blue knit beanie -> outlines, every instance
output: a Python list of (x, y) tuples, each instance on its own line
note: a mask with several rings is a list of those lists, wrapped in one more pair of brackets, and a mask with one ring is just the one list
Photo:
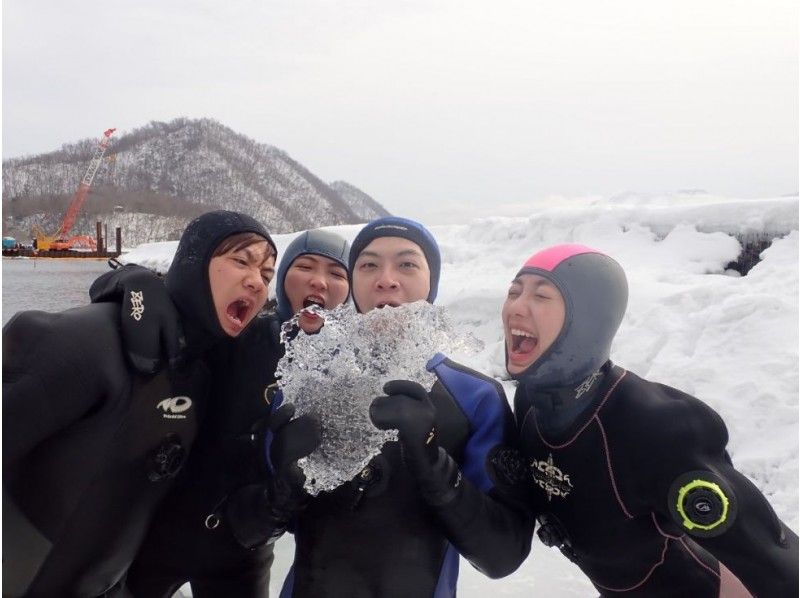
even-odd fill
[(359, 255), (373, 240), (383, 237), (399, 237), (412, 241), (421, 248), (426, 259), (430, 272), (430, 290), (426, 300), (432, 304), (437, 296), (441, 265), (441, 257), (438, 245), (431, 233), (420, 223), (405, 218), (394, 216), (390, 216), (374, 220), (366, 224), (358, 234), (352, 243), (349, 260), (349, 270), (352, 282), (352, 274), (354, 265)]

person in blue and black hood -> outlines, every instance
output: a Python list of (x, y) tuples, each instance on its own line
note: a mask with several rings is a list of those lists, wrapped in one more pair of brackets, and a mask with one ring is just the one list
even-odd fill
[(166, 294), (177, 309), (165, 326), (170, 330), (184, 329), (185, 360), (171, 370), (163, 367), (145, 375), (136, 371), (139, 360), (128, 360), (122, 344), (122, 328), (137, 326), (152, 308), (150, 288), (138, 287), (129, 293), (122, 321), (117, 305), (94, 304), (58, 313), (18, 312), (3, 329), (3, 596), (69, 596), (90, 597), (115, 595), (144, 537), (154, 511), (172, 485), (193, 445), (208, 409), (208, 356), (219, 344), (242, 334), (267, 300), (267, 286), (274, 273), (276, 249), (265, 228), (248, 216), (231, 212), (214, 212), (200, 216), (186, 227), (167, 277)]
[(506, 363), (509, 373), (520, 382), (513, 402), (521, 445), (537, 494), (532, 509), (539, 514), (539, 535), (545, 544), (555, 546), (580, 567), (603, 596), (675, 597), (786, 597), (798, 595), (798, 537), (777, 516), (760, 491), (735, 468), (726, 449), (729, 434), (721, 417), (701, 400), (668, 386), (645, 380), (609, 361), (610, 347), (627, 307), (628, 287), (624, 271), (613, 258), (583, 245), (559, 245), (536, 253), (527, 260), (511, 284), (502, 314), (506, 345)]
[[(320, 229), (301, 232), (284, 251), (276, 278), (277, 312), (262, 312), (237, 342), (218, 345), (212, 355), (210, 413), (184, 475), (159, 510), (127, 578), (127, 589), (132, 595), (147, 598), (168, 597), (188, 581), (195, 597), (232, 596), (239, 598), (263, 598), (267, 596), (275, 533), (275, 509), (281, 521), (286, 517), (275, 502), (274, 488), (267, 483), (261, 440), (267, 435), (276, 444), (276, 462), (288, 459), (291, 463), (313, 450), (319, 441), (314, 424), (305, 420), (289, 422), (292, 414), (286, 410), (280, 412), (281, 419), (272, 417), (275, 368), (284, 351), (279, 339), (281, 324), (310, 304), (331, 309), (347, 300), (349, 293), (347, 266), (349, 244), (337, 234)], [(137, 361), (144, 369), (165, 361), (178, 362), (176, 332), (166, 326), (172, 306), (153, 274), (141, 267), (129, 266), (123, 271), (110, 272), (96, 281), (92, 294), (93, 301), (122, 301), (125, 314), (129, 292), (145, 284), (154, 300), (145, 326), (129, 330), (124, 340), (126, 349), (138, 355)], [(297, 326), (310, 335), (323, 325), (320, 316), (301, 315)]]
[[(533, 524), (513, 491), (513, 480), (503, 466), (511, 455), (507, 443), (514, 433), (512, 414), (500, 384), (437, 353), (426, 366), (438, 378), (430, 393), (414, 381), (398, 380), (387, 383), (384, 395), (373, 400), (369, 415), (380, 429), (398, 429), (399, 441), (387, 443), (378, 456), (353, 481), (309, 499), (301, 490), (302, 477), (294, 479), (294, 495), (305, 509), (295, 513), (292, 526), (296, 547), (294, 562), (280, 596), (298, 598), (328, 596), (388, 598), (392, 597), (455, 597), (460, 553), (488, 576), (499, 577), (511, 573), (529, 552)], [(437, 294), (441, 262), (439, 248), (431, 233), (416, 221), (389, 216), (367, 223), (354, 240), (349, 257), (353, 300), (360, 313), (421, 300), (433, 302)]]

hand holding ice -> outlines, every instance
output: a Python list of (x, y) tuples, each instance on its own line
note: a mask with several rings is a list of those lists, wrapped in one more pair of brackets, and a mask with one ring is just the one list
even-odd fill
[(322, 439), (319, 449), (300, 462), (306, 477), (306, 488), (313, 496), (324, 490), (330, 490), (355, 477), (380, 450), (385, 441), (397, 439), (396, 431), (379, 431), (369, 419), (369, 406), (374, 398), (382, 394), (382, 386), (389, 380), (414, 380), (430, 390), (436, 377), (424, 368), (428, 360), (438, 352), (466, 354), (481, 350), (480, 342), (472, 336), (455, 331), (443, 308), (422, 301), (395, 308), (390, 307), (359, 314), (349, 304), (330, 311), (315, 310), (325, 317), (325, 325), (318, 334), (309, 336), (301, 332), (287, 344), (285, 356), (278, 365), (277, 374), (286, 402), (294, 403), (298, 415), (313, 413), (322, 424)]

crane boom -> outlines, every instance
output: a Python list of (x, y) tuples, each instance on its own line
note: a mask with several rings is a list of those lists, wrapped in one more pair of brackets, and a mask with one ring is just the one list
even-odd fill
[(110, 142), (110, 138), (116, 129), (110, 128), (105, 131), (100, 141), (94, 151), (92, 158), (80, 184), (67, 210), (64, 218), (58, 230), (55, 235), (56, 238), (66, 237), (72, 228), (86, 198), (94, 178), (102, 162), (103, 157)]

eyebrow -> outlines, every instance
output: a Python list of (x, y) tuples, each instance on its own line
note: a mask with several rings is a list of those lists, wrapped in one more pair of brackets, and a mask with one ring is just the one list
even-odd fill
[(302, 254), (296, 257), (294, 261), (301, 260), (307, 260), (315, 262), (319, 262), (318, 256), (314, 254)]
[[(404, 249), (394, 254), (394, 257), (399, 257), (403, 256), (412, 255), (420, 257), (423, 257), (423, 253), (415, 249), (409, 248), (408, 249)], [(380, 258), (385, 257), (381, 254), (370, 250), (363, 250), (359, 255), (359, 259), (363, 256), (367, 256), (375, 258)]]
[(254, 254), (251, 250), (249, 246), (244, 248), (240, 251), (242, 251), (246, 254), (248, 261), (252, 262), (256, 261), (255, 255)]
[[(269, 266), (265, 268), (263, 266), (270, 258), (274, 257), (274, 253), (270, 250), (261, 261), (261, 263), (259, 266), (262, 271), (267, 270), (265, 271), (274, 272), (275, 270), (274, 266)], [(251, 263), (257, 263), (257, 258), (249, 246), (241, 249), (247, 256), (247, 260)]]
[[(557, 290), (557, 288), (553, 283), (546, 279), (542, 278), (533, 282), (534, 289), (537, 289), (542, 286), (547, 286), (552, 288)], [(511, 281), (510, 285), (517, 285), (524, 286), (522, 281), (520, 277), (516, 277)]]
[(300, 254), (294, 261), (305, 259), (309, 260), (315, 263), (319, 263), (329, 268), (336, 268), (341, 269), (346, 271), (346, 267), (332, 259), (324, 256), (320, 256), (315, 254)]

